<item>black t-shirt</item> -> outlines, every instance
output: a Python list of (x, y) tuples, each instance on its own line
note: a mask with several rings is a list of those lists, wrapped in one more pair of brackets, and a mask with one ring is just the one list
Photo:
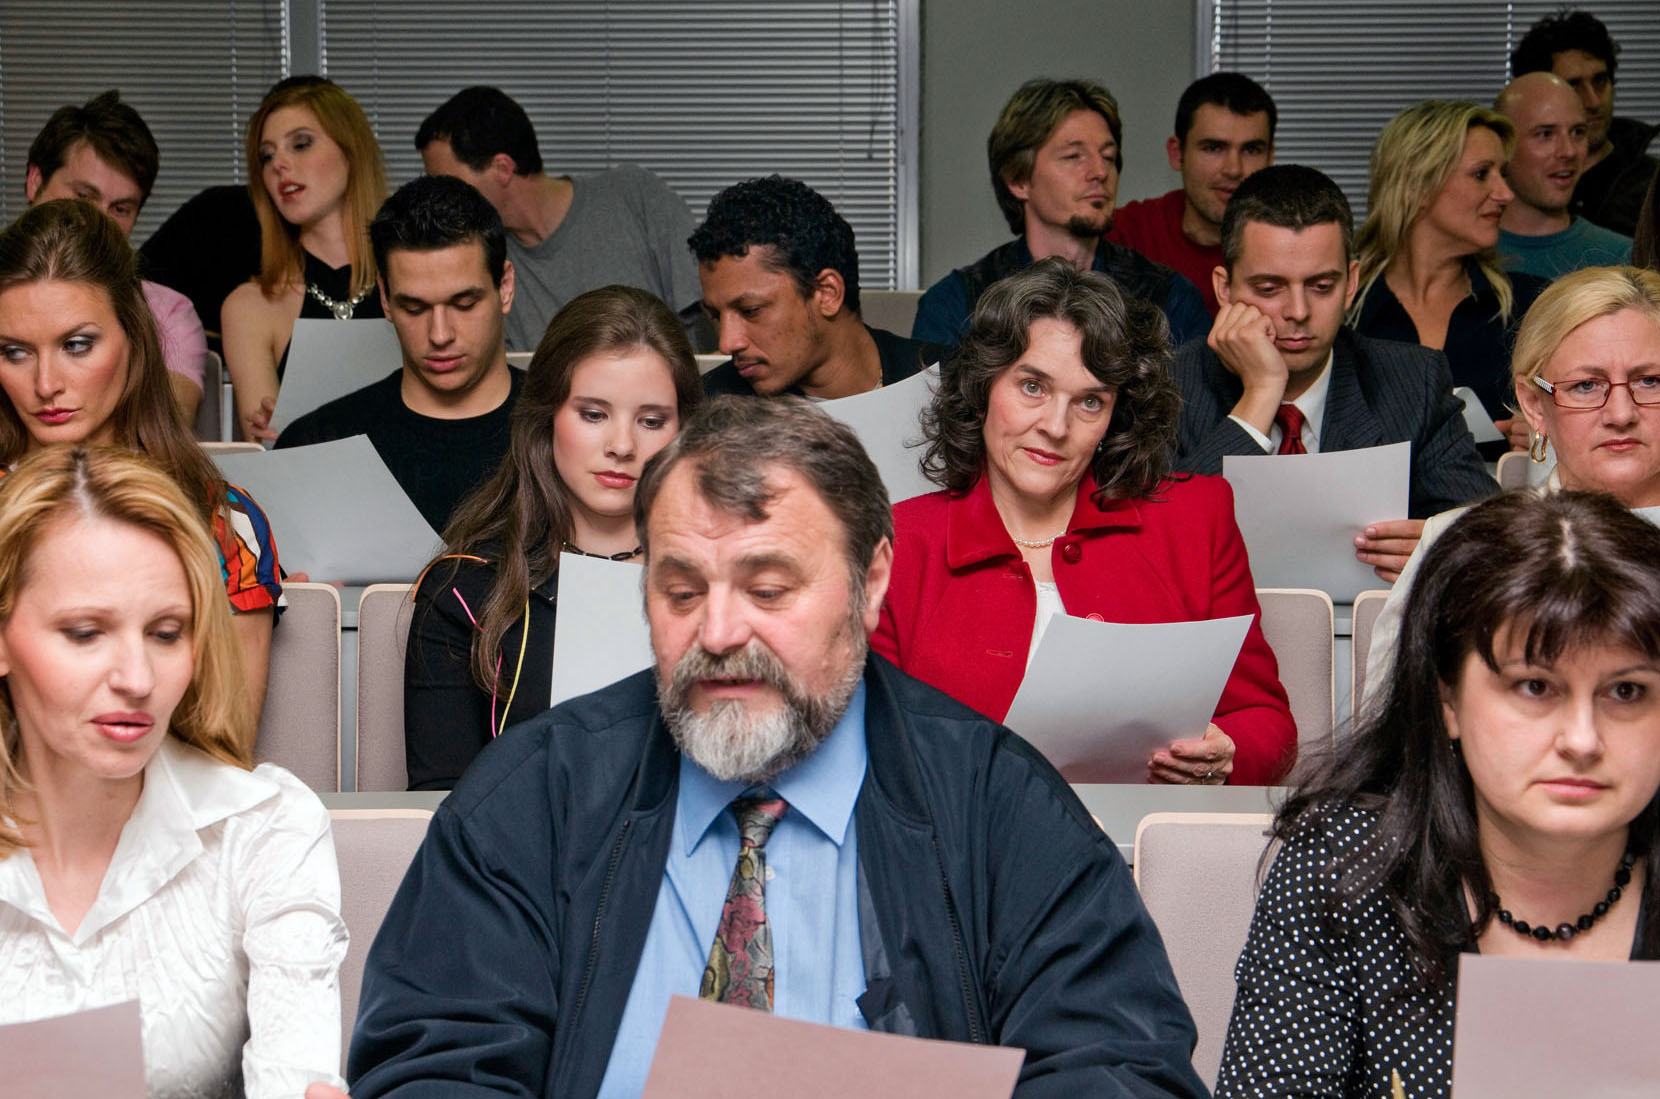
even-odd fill
[(523, 372), (509, 367), (511, 386), (509, 397), (494, 410), (479, 416), (461, 419), (440, 419), (417, 414), (404, 405), (401, 395), (402, 370), (325, 405), (299, 418), (282, 432), (275, 446), (280, 448), (315, 444), (365, 434), (402, 488), (435, 531), (442, 532), (458, 503), (493, 474), (508, 448), (511, 410), (522, 388)]

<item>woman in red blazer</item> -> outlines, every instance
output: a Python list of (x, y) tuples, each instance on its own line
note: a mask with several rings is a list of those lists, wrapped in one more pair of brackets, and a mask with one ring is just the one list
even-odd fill
[[(1057, 259), (1044, 261), (990, 288), (978, 303), (969, 333), (924, 419), (926, 473), (944, 490), (897, 505), (893, 578), (871, 646), (906, 671), (993, 717), (1004, 717), (1024, 675), (1035, 627), (1055, 612), (1115, 622), (1152, 623), (1260, 614), (1246, 553), (1233, 513), (1231, 490), (1219, 477), (1169, 477), (1180, 397), (1168, 375), (1167, 334), (1155, 309), (1123, 296), (1110, 280)], [(1148, 765), (1149, 782), (1273, 784), (1295, 759), (1296, 733), (1273, 654), (1254, 620), (1211, 724), (1153, 754)]]

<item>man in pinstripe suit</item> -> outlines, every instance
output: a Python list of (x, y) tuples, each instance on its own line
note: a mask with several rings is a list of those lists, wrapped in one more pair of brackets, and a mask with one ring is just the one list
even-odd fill
[(1267, 167), (1243, 181), (1225, 210), (1222, 233), (1224, 264), (1212, 273), (1221, 308), (1206, 342), (1192, 341), (1177, 352), (1173, 369), (1183, 397), (1176, 468), (1191, 472), (1220, 474), (1224, 456), (1349, 450), (1409, 440), (1412, 448), (1409, 518), (1373, 524), (1356, 536), (1356, 556), (1392, 583), (1417, 542), (1425, 517), (1495, 492), (1463, 417), (1444, 354), (1423, 347), (1364, 338), (1342, 324), (1356, 287), (1351, 210), (1340, 188), (1321, 172), (1299, 165)]

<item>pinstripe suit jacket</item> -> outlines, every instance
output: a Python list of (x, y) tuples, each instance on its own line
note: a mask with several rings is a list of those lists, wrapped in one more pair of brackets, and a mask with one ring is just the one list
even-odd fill
[[(1409, 518), (1422, 518), (1493, 495), (1497, 490), (1462, 419), (1462, 403), (1454, 395), (1448, 363), (1443, 353), (1416, 345), (1366, 338), (1344, 326), (1335, 341), (1331, 378), (1319, 437), (1321, 451), (1353, 450), (1405, 441), (1412, 443)], [(1203, 340), (1192, 340), (1177, 351), (1172, 368), (1183, 399), (1175, 469), (1190, 473), (1221, 474), (1224, 455), (1259, 455), (1265, 452), (1228, 414), (1243, 394), (1243, 382), (1226, 368)]]

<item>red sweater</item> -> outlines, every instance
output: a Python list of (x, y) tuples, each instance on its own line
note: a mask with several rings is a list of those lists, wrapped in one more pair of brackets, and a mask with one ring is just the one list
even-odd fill
[[(1004, 718), (1024, 675), (1036, 612), (1036, 591), (1031, 573), (1004, 527), (984, 477), (963, 497), (937, 492), (895, 506), (895, 569), (871, 646), (909, 673), (995, 718)], [(1219, 477), (1195, 476), (1164, 483), (1156, 500), (1110, 501), (1104, 510), (1092, 503), (1093, 478), (1084, 478), (1069, 528), (1052, 546), (1052, 566), (1062, 602), (1070, 615), (1127, 623), (1191, 621), (1260, 613), (1244, 544), (1234, 517), (1231, 488)], [(1273, 784), (1285, 774), (1296, 756), (1296, 731), (1274, 657), (1257, 621), (1253, 621), (1212, 720), (1236, 743), (1233, 784)]]
[(1221, 246), (1207, 247), (1195, 243), (1183, 233), (1181, 225), (1185, 204), (1185, 192), (1179, 188), (1160, 197), (1131, 202), (1116, 211), (1105, 239), (1131, 248), (1147, 258), (1172, 268), (1196, 285), (1213, 319), (1219, 310), (1212, 275), (1214, 268), (1222, 264)]

